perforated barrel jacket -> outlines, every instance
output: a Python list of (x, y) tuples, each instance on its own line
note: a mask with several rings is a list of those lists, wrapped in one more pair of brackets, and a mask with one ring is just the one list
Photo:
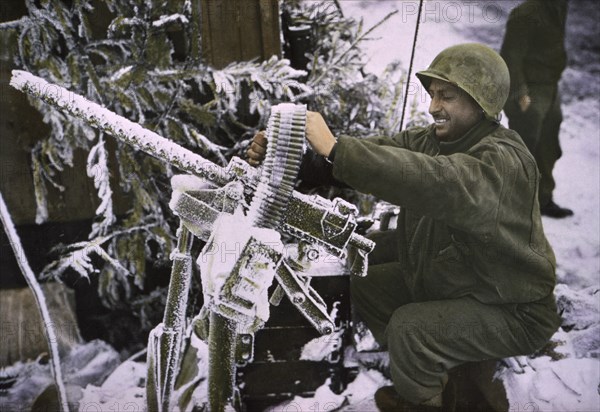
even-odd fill
[(485, 303), (522, 303), (536, 301), (551, 294), (555, 283), (555, 257), (543, 231), (536, 194), (539, 175), (533, 158), (516, 132), (485, 119), (459, 140), (452, 142), (439, 142), (432, 127), (408, 129), (393, 137), (377, 137), (362, 139), (343, 136), (338, 139), (332, 175), (338, 180), (360, 191), (400, 206), (401, 210), (393, 243), (376, 247), (397, 247), (397, 258), (418, 300), (455, 298), (470, 295)]

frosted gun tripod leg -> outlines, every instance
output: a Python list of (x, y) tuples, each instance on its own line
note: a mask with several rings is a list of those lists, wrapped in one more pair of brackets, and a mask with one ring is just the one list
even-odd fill
[(191, 251), (193, 236), (185, 226), (181, 223), (178, 233), (178, 241), (177, 248), (171, 255), (173, 262), (166, 306), (162, 323), (156, 326), (150, 333), (148, 344), (148, 369), (146, 390), (147, 394), (148, 411), (167, 412), (171, 410), (170, 402), (179, 368), (182, 338), (184, 331), (188, 296), (192, 273), (192, 262)]

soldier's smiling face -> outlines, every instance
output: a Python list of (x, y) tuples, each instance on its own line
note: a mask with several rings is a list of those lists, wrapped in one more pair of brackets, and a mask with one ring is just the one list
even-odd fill
[(432, 79), (429, 85), (428, 92), (431, 98), (431, 102), (429, 108), (429, 112), (434, 119), (436, 136), (441, 140), (446, 141), (450, 141), (455, 140), (461, 137), (477, 123), (482, 119), (484, 115), (480, 106), (476, 103), (474, 99), (461, 89), (450, 83), (437, 79)]

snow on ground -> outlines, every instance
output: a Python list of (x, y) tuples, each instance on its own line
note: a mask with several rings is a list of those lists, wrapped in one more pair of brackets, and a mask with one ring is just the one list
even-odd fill
[[(87, 405), (86, 411), (103, 410), (98, 402), (90, 401), (90, 394), (87, 389), (103, 382), (116, 388), (113, 370), (120, 364), (119, 354), (108, 344), (99, 340), (94, 340), (73, 348), (71, 352), (62, 357), (61, 362), (66, 390), (71, 410), (79, 410), (75, 406)], [(4, 386), (0, 392), (0, 412), (18, 412), (30, 410), (37, 399), (38, 407), (44, 406), (48, 411), (55, 407), (58, 411), (59, 405), (55, 403), (56, 397), (49, 362), (42, 354), (37, 360), (24, 363), (20, 362), (0, 370), (0, 378)], [(105, 403), (108, 397), (112, 399), (116, 392), (107, 390), (103, 399)], [(40, 396), (43, 392), (47, 392), (50, 388), (50, 392)], [(131, 380), (127, 378), (123, 382)]]
[(600, 127), (599, 121), (600, 103), (597, 99), (588, 99), (574, 101), (563, 108), (564, 119), (561, 130), (561, 142), (563, 149), (563, 156), (557, 163), (555, 170), (556, 187), (555, 196), (557, 203), (571, 206), (575, 213), (574, 217), (564, 221), (545, 218), (543, 222), (546, 233), (555, 250), (558, 265), (557, 274), (559, 282), (564, 282), (575, 288), (580, 288), (600, 285), (600, 262), (599, 255), (600, 233), (598, 204), (600, 204), (600, 171), (598, 138)]

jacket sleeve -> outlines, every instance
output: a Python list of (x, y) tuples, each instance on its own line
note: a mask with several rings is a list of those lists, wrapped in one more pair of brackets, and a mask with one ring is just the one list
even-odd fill
[[(322, 186), (333, 186), (343, 188), (350, 187), (345, 183), (340, 181), (334, 177), (332, 164), (326, 161), (324, 157), (318, 155), (309, 148), (303, 156), (298, 176), (304, 188), (314, 188)], [(363, 139), (364, 141), (368, 141), (378, 145), (398, 147), (408, 147), (408, 132), (403, 132), (392, 138), (383, 136), (376, 136)]]
[(501, 193), (503, 189), (503, 179), (506, 162), (502, 150), (495, 144), (479, 144), (476, 153), (459, 153), (446, 156), (432, 156), (398, 147), (382, 146), (372, 141), (341, 137), (339, 140), (333, 170), (334, 177), (361, 192), (368, 193), (388, 202), (417, 211), (434, 219), (444, 221), (450, 226), (473, 233), (490, 232), (495, 227)]
[(526, 12), (514, 9), (508, 19), (504, 38), (500, 53), (504, 59), (509, 69), (511, 84), (511, 97), (517, 100), (529, 93), (526, 80), (525, 71), (525, 60), (527, 56), (530, 40), (530, 30), (534, 29), (530, 20), (526, 17)]

